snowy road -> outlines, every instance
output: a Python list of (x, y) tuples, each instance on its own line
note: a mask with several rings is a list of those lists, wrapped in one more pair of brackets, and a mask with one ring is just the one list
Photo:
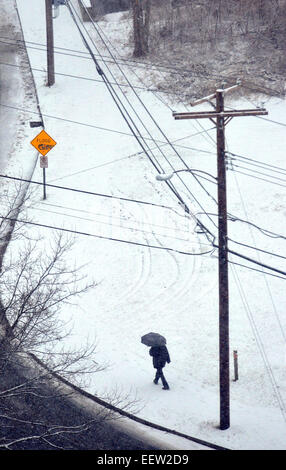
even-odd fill
[[(0, 47), (0, 54), (1, 58), (0, 71), (0, 171), (7, 173), (11, 172), (23, 176), (30, 177), (36, 161), (37, 153), (25, 150), (24, 154), (21, 155), (22, 143), (30, 136), (30, 121), (35, 120), (40, 120), (36, 117), (38, 111), (33, 78), (29, 68), (29, 63), (26, 51), (22, 46), (23, 40), (23, 35), (17, 11), (12, 2), (1, 2), (0, 7), (0, 30), (1, 34)], [(24, 112), (27, 108), (32, 112)]]
[[(19, 105), (23, 88), (21, 72), (20, 70), (14, 67), (8, 67), (2, 63), (16, 64), (18, 59), (19, 50), (16, 44), (5, 40), (6, 37), (11, 38), (15, 37), (15, 29), (13, 24), (9, 23), (7, 16), (7, 8), (1, 2), (0, 9), (0, 29), (1, 33), (0, 52), (1, 59), (0, 70), (0, 102), (8, 105), (15, 106)], [(0, 110), (0, 170), (3, 171), (5, 169), (14, 141), (17, 130), (15, 123), (15, 110), (4, 108), (1, 105)], [(19, 32), (16, 32), (16, 36), (20, 38)]]

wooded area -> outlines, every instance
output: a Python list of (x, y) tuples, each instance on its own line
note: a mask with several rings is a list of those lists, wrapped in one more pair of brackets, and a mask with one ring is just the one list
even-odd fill
[[(256, 82), (258, 90), (267, 89), (276, 94), (284, 93), (286, 61), (286, 0), (132, 0), (132, 7), (134, 35), (134, 56), (139, 57), (149, 54), (149, 58), (156, 61), (160, 57), (160, 62), (173, 63), (184, 68), (193, 69), (201, 74), (205, 75), (207, 70), (213, 75), (222, 75), (231, 81), (242, 78)], [(184, 87), (195, 84), (189, 73)], [(174, 80), (170, 85), (178, 84), (178, 80)]]

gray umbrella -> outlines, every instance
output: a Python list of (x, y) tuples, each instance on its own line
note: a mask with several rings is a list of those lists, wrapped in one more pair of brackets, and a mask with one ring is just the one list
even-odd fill
[(141, 343), (145, 344), (145, 345), (150, 347), (155, 346), (161, 346), (166, 344), (166, 339), (161, 335), (157, 333), (151, 332), (141, 337)]

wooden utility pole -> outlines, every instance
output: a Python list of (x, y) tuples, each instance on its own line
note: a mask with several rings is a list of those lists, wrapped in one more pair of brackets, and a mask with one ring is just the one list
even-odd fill
[(47, 81), (47, 86), (52, 86), (55, 82), (54, 58), (54, 45), (53, 24), (52, 1), (53, 0), (45, 0), (46, 10), (46, 29), (47, 51), (47, 70), (48, 74)]
[[(218, 214), (219, 268), (219, 316), (220, 320), (219, 325), (219, 353), (220, 383), (220, 389), (221, 429), (226, 429), (230, 426), (229, 415), (230, 402), (229, 393), (229, 300), (228, 277), (228, 255), (227, 232), (227, 202), (226, 179), (225, 150), (225, 126), (224, 117), (217, 117), (217, 160)], [(217, 90), (216, 95), (216, 112), (220, 113), (224, 112), (224, 94), (222, 90)]]
[(228, 258), (227, 215), (227, 199), (226, 176), (225, 151), (225, 126), (233, 117), (242, 116), (250, 116), (265, 115), (269, 113), (264, 109), (257, 109), (225, 111), (224, 106), (224, 94), (240, 86), (236, 85), (227, 89), (220, 89), (211, 95), (191, 103), (194, 106), (211, 100), (215, 98), (216, 102), (215, 111), (192, 112), (182, 113), (173, 113), (174, 119), (194, 119), (209, 118), (216, 124), (217, 134), (217, 157), (218, 209), (218, 267), (219, 289), (219, 371), (220, 393), (220, 430), (228, 429), (230, 425), (229, 366), (229, 300), (228, 277)]

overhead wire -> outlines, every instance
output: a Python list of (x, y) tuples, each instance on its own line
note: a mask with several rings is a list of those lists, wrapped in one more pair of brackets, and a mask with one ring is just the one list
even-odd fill
[[(124, 60), (121, 56), (117, 49), (114, 45), (101, 27), (98, 21), (96, 27), (100, 32), (102, 37), (105, 37), (105, 41), (109, 43), (109, 44), (113, 49), (117, 55), (118, 56), (117, 61)], [(157, 93), (158, 90), (150, 89), (153, 95), (157, 97), (164, 105), (168, 107), (169, 110), (173, 111), (172, 107), (169, 105), (167, 101), (160, 96), (160, 93)], [(203, 126), (200, 121), (201, 120), (196, 120), (196, 121), (203, 131), (202, 134), (204, 137), (204, 131), (205, 131), (207, 135), (211, 140), (213, 143), (214, 141), (208, 132), (210, 130), (205, 130)], [(138, 76), (138, 75), (131, 66), (130, 66), (127, 61), (127, 66), (131, 72), (135, 75), (138, 80), (139, 78), (142, 82), (142, 78)], [(156, 70), (162, 75), (162, 71), (159, 66)], [(176, 92), (170, 92), (171, 95), (172, 93), (175, 97), (176, 96)], [(186, 106), (180, 98), (179, 102), (184, 104), (185, 108), (186, 108)], [(91, 15), (90, 16), (89, 20), (92, 20)]]
[[(77, 235), (86, 236), (106, 240), (110, 241), (119, 242), (130, 245), (162, 250), (169, 251), (179, 254), (193, 256), (209, 254), (214, 252), (216, 247), (214, 246), (210, 250), (203, 252), (198, 253), (188, 252), (169, 247), (153, 245), (136, 242), (128, 240), (120, 239), (98, 235), (87, 232), (79, 231), (40, 223), (8, 217), (2, 216), (0, 214), (0, 218), (4, 220), (8, 220), (16, 223), (20, 223), (24, 225), (29, 225), (60, 231)], [(286, 280), (285, 277), (270, 273), (264, 273), (263, 271), (244, 265), (229, 260), (229, 263), (240, 266), (249, 270), (257, 272), (266, 274), (279, 279)]]
[[(114, 199), (147, 205), (158, 207), (171, 210), (177, 214), (177, 211), (173, 207), (160, 205), (154, 203), (121, 197), (110, 195), (92, 192), (91, 191), (81, 190), (74, 188), (59, 186), (60, 185), (47, 184), (47, 186), (52, 188), (72, 191), (101, 197)], [(232, 250), (228, 250), (230, 254), (233, 254), (246, 260), (264, 267), (268, 269), (281, 274), (286, 275), (286, 272), (265, 264), (266, 263), (260, 263), (253, 259), (242, 254), (236, 252)], [(41, 185), (42, 187), (43, 183), (39, 182), (16, 177), (12, 177), (7, 175), (1, 175), (0, 173), (0, 177), (6, 178), (18, 181), (28, 182), (32, 184)], [(219, 246), (212, 240), (211, 245), (215, 250)], [(196, 218), (195, 216), (195, 220), (199, 220)]]
[[(174, 148), (166, 135), (159, 126), (156, 122), (151, 114), (145, 105), (142, 101), (137, 92), (133, 88), (133, 91), (147, 113), (148, 115), (156, 125), (164, 137), (167, 142)], [(82, 21), (76, 11), (71, 0), (69, 0), (67, 4), (68, 8), (71, 13), (73, 18), (77, 25), (77, 28), (80, 30), (79, 26), (76, 21), (75, 16), (76, 14), (86, 32), (86, 29)], [(180, 201), (187, 213), (190, 213), (190, 210), (181, 197), (175, 188), (173, 184), (170, 184), (167, 180), (166, 182), (170, 188), (176, 195)], [(184, 182), (183, 183), (187, 190), (192, 196), (200, 206), (202, 208), (199, 202), (196, 198), (191, 192)], [(207, 228), (202, 226), (202, 229), (207, 233), (213, 237), (213, 235)], [(130, 82), (124, 73), (125, 80), (130, 84)], [(85, 37), (83, 42), (85, 42), (89, 50), (91, 49), (87, 44)], [(156, 168), (159, 174), (163, 171), (157, 168)], [(87, 33), (93, 44), (94, 42), (90, 36), (88, 32)], [(154, 167), (154, 162), (151, 161), (149, 155), (148, 157)], [(174, 170), (174, 168), (169, 161), (169, 163)], [(196, 222), (200, 225), (200, 220)], [(85, 8), (84, 4), (82, 8)], [(82, 31), (81, 33), (82, 37), (83, 35)], [(106, 82), (108, 86), (108, 81), (106, 81)], [(126, 100), (126, 96), (124, 95), (124, 96)], [(174, 151), (178, 154), (176, 150)], [(102, 76), (105, 78), (105, 75)]]
[(227, 150), (226, 154), (228, 157), (229, 155), (231, 159), (237, 160), (235, 159), (242, 160), (250, 165), (261, 167), (265, 167), (271, 171), (283, 174), (286, 174), (286, 168), (281, 167), (271, 164), (260, 161), (262, 160), (257, 160), (249, 157), (243, 156), (239, 154), (228, 151)]
[(230, 214), (228, 214), (228, 218), (232, 221), (237, 221), (248, 224), (248, 225), (252, 226), (258, 230), (266, 236), (270, 237), (271, 238), (280, 238), (286, 240), (286, 236), (269, 230), (261, 227), (254, 223), (247, 220), (242, 219), (237, 217)]
[[(169, 72), (169, 73), (178, 74), (186, 73), (195, 77), (200, 78), (208, 78), (215, 79), (220, 81), (229, 79), (229, 77), (222, 75), (214, 75), (213, 73), (201, 72), (196, 71), (182, 67), (177, 67), (174, 65), (169, 65), (157, 63), (151, 62), (153, 63), (146, 62), (141, 60), (137, 60), (125, 58), (118, 58), (123, 64), (125, 63), (134, 64), (134, 67), (138, 67), (140, 66), (154, 68), (158, 69), (159, 68), (163, 69)], [(24, 43), (27, 48), (35, 49), (46, 52), (46, 45), (41, 43), (11, 38), (3, 36), (0, 36), (0, 42), (3, 42), (3, 39), (18, 44)], [(57, 46), (55, 46), (55, 53), (66, 55), (70, 55), (76, 57), (90, 59), (89, 57), (85, 57), (85, 52)], [(251, 86), (244, 83), (241, 85), (246, 89), (248, 89), (257, 92), (257, 85), (255, 84)], [(266, 92), (275, 93), (275, 90), (265, 86), (261, 86), (261, 91), (265, 90)], [(285, 126), (286, 124), (278, 122), (273, 120), (268, 121)], [(59, 52), (62, 50), (71, 52), (75, 52), (76, 54), (67, 54), (67, 52)], [(41, 48), (36, 48), (28, 44), (38, 45), (43, 47)], [(158, 90), (157, 93), (168, 93), (168, 91)], [(260, 116), (259, 116), (255, 116), (260, 119), (269, 120)], [(276, 92), (276, 96), (280, 97), (280, 93)], [(82, 54), (77, 56), (77, 54)]]
[[(107, 87), (115, 103), (123, 118), (134, 135), (139, 144), (142, 148), (149, 160), (156, 169), (159, 174), (162, 170), (162, 168), (158, 161), (153, 155), (154, 161), (144, 147), (141, 140), (136, 136), (130, 124), (129, 119), (131, 119), (132, 123), (135, 127), (137, 132), (139, 132), (137, 127), (126, 108), (123, 104), (118, 95), (114, 90), (107, 78), (105, 74), (99, 66), (87, 41), (79, 25), (75, 16), (77, 16), (83, 28), (87, 33), (90, 39), (90, 36), (85, 27), (81, 19), (77, 13), (71, 1), (68, 1), (67, 4), (68, 9), (85, 45), (88, 50), (93, 58), (98, 72), (101, 76)], [(190, 213), (190, 210), (172, 183), (166, 180), (166, 183), (179, 200), (184, 206), (187, 213)], [(137, 117), (138, 117), (138, 113), (135, 111), (133, 106), (131, 106)], [(130, 102), (124, 94), (123, 95), (130, 105)], [(94, 42), (91, 38), (91, 40), (94, 45)], [(128, 81), (129, 85), (131, 83)], [(113, 77), (114, 78), (113, 74), (111, 73)], [(142, 120), (139, 121), (142, 123)], [(126, 116), (127, 113), (128, 118)], [(151, 136), (149, 132), (150, 138)], [(150, 147), (149, 150), (150, 153)]]
[[(96, 125), (74, 120), (59, 116), (52, 115), (35, 111), (26, 107), (24, 108), (17, 106), (9, 105), (0, 102), (0, 106), (10, 109), (12, 109), (24, 112), (28, 114), (36, 115), (47, 118), (66, 122), (86, 127), (97, 129), (101, 131), (105, 131), (127, 136), (134, 136), (134, 134), (126, 132), (108, 128), (97, 126)], [(213, 155), (214, 153), (206, 150), (174, 143), (173, 145), (186, 149), (195, 151), (201, 153), (209, 154)], [(169, 144), (164, 141), (156, 139), (158, 143), (167, 145)], [(149, 137), (144, 136), (144, 140), (154, 140), (147, 138)]]
[[(80, 214), (86, 214), (89, 216), (98, 216), (106, 219), (110, 219), (110, 214), (103, 214), (97, 213), (90, 211), (64, 205), (49, 203), (45, 202), (42, 203), (43, 207), (49, 207), (66, 210), (74, 212), (80, 212)], [(149, 221), (145, 222), (142, 220), (138, 221), (136, 218), (134, 221), (143, 226), (150, 226), (155, 227), (160, 229), (164, 229), (174, 231), (174, 227), (163, 225)], [(116, 216), (112, 213), (112, 220), (115, 219), (121, 221), (130, 221), (130, 217), (120, 216)], [(189, 233), (189, 230), (182, 228), (177, 229), (177, 226), (175, 231), (184, 234)], [(43, 210), (35, 206), (29, 206), (29, 208)], [(68, 216), (71, 214), (64, 213), (60, 213)], [(129, 211), (129, 213), (133, 217), (133, 213)], [(91, 221), (94, 219), (86, 219), (87, 220)], [(76, 216), (77, 219), (82, 217)], [(176, 211), (175, 214), (179, 215)], [(205, 246), (210, 246), (209, 244)]]
[[(100, 71), (99, 73), (101, 74)], [(204, 212), (205, 214), (205, 211)]]
[[(286, 240), (286, 236), (285, 236), (271, 232), (266, 229), (264, 229), (246, 220), (240, 219), (239, 218), (229, 214), (227, 214), (227, 219), (233, 221), (240, 221), (252, 226), (260, 231), (265, 235), (271, 238), (281, 238)], [(271, 252), (242, 242), (237, 241), (232, 238), (228, 237), (228, 241), (238, 244), (247, 248), (262, 252), (262, 253), (271, 255), (282, 259), (286, 259), (286, 256), (280, 255), (281, 254)], [(218, 214), (212, 213), (208, 214), (214, 216), (218, 217)], [(204, 214), (202, 213), (197, 213), (197, 215), (200, 214)]]
[[(175, 91), (170, 91), (162, 88), (156, 89), (146, 87), (144, 90), (154, 92), (158, 94), (170, 94), (175, 96), (180, 94)], [(67, 50), (71, 50), (66, 48), (60, 48), (54, 45), (54, 50), (55, 54), (59, 54), (78, 58), (87, 59), (91, 60), (91, 57), (65, 53), (57, 51), (57, 48)], [(119, 59), (120, 63), (123, 61), (122, 65), (125, 65), (134, 62), (134, 66), (138, 67), (142, 64), (144, 66), (154, 67), (154, 65), (146, 63), (143, 64), (137, 61), (136, 62), (129, 59)], [(17, 44), (22, 41), (26, 48), (47, 52), (46, 45), (42, 45), (46, 48), (39, 48), (33, 47), (28, 45), (29, 41), (13, 40)], [(66, 75), (75, 78), (80, 78), (88, 80), (99, 81), (95, 79), (89, 79), (88, 77), (84, 77), (71, 75)], [(14, 64), (2, 63), (2, 64), (21, 68), (21, 65)], [(107, 63), (114, 64), (114, 61), (107, 58), (105, 61)], [(43, 72), (46, 70), (33, 68), (32, 70), (38, 71)], [(1, 41), (0, 39), (0, 43), (9, 45), (12, 43)], [(64, 75), (63, 73), (55, 72), (56, 75)], [(134, 86), (133, 88), (144, 89), (138, 86)], [(125, 84), (120, 85), (128, 87), (131, 85)], [(166, 103), (163, 98), (159, 98), (162, 102)], [(101, 62), (104, 59), (98, 58), (97, 60)], [(79, 53), (86, 54), (80, 51), (76, 51)], [(109, 57), (103, 55), (99, 57)], [(157, 67), (162, 67), (164, 66), (157, 65)], [(167, 65), (166, 67), (167, 71), (168, 69)], [(37, 44), (36, 42), (32, 44)]]
[[(285, 182), (286, 185), (286, 180), (270, 173), (270, 172), (275, 173), (286, 176), (286, 169), (276, 166), (265, 163), (264, 162), (252, 159), (230, 152), (226, 152), (227, 157), (228, 161), (228, 169), (235, 172), (248, 176), (259, 179), (266, 182), (279, 185), (277, 186), (286, 187), (279, 182)], [(266, 179), (256, 175), (265, 176), (272, 179)], [(240, 170), (246, 170), (248, 173), (242, 172)], [(261, 169), (268, 173), (261, 172), (260, 169)], [(243, 166), (241, 165), (248, 165), (251, 167)], [(236, 165), (236, 162), (241, 163)], [(249, 173), (249, 172), (255, 173), (253, 174)], [(237, 167), (239, 170), (236, 170)], [(251, 168), (252, 166), (255, 168)], [(259, 170), (256, 169), (259, 168)]]
[[(151, 139), (156, 145), (156, 142), (149, 130), (139, 115), (129, 99), (124, 93), (122, 93), (125, 99), (135, 115)], [(81, 24), (84, 30), (87, 34), (93, 45), (97, 49), (98, 55), (102, 58), (99, 49), (94, 42), (91, 37), (84, 25), (80, 17), (77, 13), (75, 8), (73, 6), (72, 1), (70, 4), (73, 8), (73, 12), (77, 17)], [(114, 81), (117, 83), (115, 76), (112, 71), (109, 65), (107, 68)], [(85, 44), (92, 56), (91, 48), (87, 45), (87, 41), (83, 39)], [(128, 86), (134, 89), (134, 87), (128, 80)], [(108, 86), (112, 83), (107, 79), (106, 85)], [(161, 151), (162, 155), (164, 155), (160, 147), (157, 144), (157, 148)], [(121, 92), (122, 92), (120, 83), (118, 85)], [(106, 78), (106, 74), (102, 71), (104, 77)], [(72, 14), (74, 22), (75, 20), (74, 14)], [(106, 67), (106, 61), (102, 59), (103, 61)], [(121, 100), (119, 104), (123, 105)], [(157, 165), (159, 165), (158, 161), (156, 160)], [(124, 110), (126, 113), (126, 109), (124, 106)], [(69, 4), (68, 6), (71, 12)], [(77, 23), (78, 28), (80, 32), (80, 30)], [(84, 34), (81, 34), (82, 38)], [(152, 154), (152, 155), (154, 159), (154, 154)], [(118, 95), (115, 96), (118, 98)], [(130, 119), (130, 115), (129, 116)]]
[[(130, 221), (126, 218), (122, 217), (115, 217), (115, 219), (119, 219), (119, 225), (113, 222), (109, 222), (103, 221), (97, 219), (95, 220), (90, 218), (77, 215), (69, 214), (65, 212), (61, 212), (47, 209), (43, 207), (32, 206), (28, 208), (34, 210), (67, 217), (79, 220), (83, 220), (88, 222), (92, 222), (101, 225), (105, 225), (109, 226), (113, 228), (119, 228), (122, 230), (128, 230), (134, 232), (139, 232), (143, 234), (151, 234), (157, 237), (162, 237), (174, 240), (183, 241), (187, 240), (184, 238), (177, 237), (167, 234), (154, 232), (154, 230), (150, 231), (131, 226), (122, 225), (121, 221)], [(174, 227), (167, 227), (149, 223), (145, 222), (139, 221), (135, 219), (138, 224), (138, 226), (142, 224), (151, 226), (149, 228), (156, 227), (162, 228), (165, 230), (173, 230), (174, 232)], [(182, 232), (185, 233), (189, 233), (186, 231), (180, 230), (176, 230), (176, 233)], [(99, 214), (91, 214), (98, 216), (104, 216)], [(108, 215), (104, 215), (108, 218), (111, 217)], [(57, 207), (62, 208), (61, 205)], [(112, 220), (114, 217), (112, 215)]]
[[(55, 76), (60, 76), (78, 79), (100, 83), (103, 81), (95, 78), (78, 75), (75, 75), (61, 72), (55, 71)], [(12, 64), (5, 62), (0, 61), (0, 65), (3, 65), (11, 67), (19, 68), (23, 69), (26, 68), (30, 70), (42, 73), (46, 73), (47, 72), (43, 69), (38, 68), (34, 67), (31, 67), (18, 64)], [(150, 91), (154, 92), (157, 90), (153, 90), (149, 88), (136, 85), (132, 86), (136, 89), (152, 92)], [(113, 85), (124, 87), (130, 87), (130, 85), (122, 83), (112, 82), (110, 83)], [(167, 90), (166, 93), (168, 93)]]
[[(65, 190), (94, 196), (112, 199), (140, 204), (148, 205), (165, 209), (168, 209), (173, 211), (177, 210), (174, 207), (155, 203), (141, 200), (106, 194), (90, 191), (80, 189), (76, 188), (63, 186), (47, 183), (45, 183), (45, 187), (50, 188)], [(6, 175), (0, 174), (0, 178), (10, 179), (12, 180), (24, 182), (29, 182), (27, 183), (43, 186), (44, 184), (43, 182), (36, 181), (28, 179)]]
[(276, 381), (275, 376), (272, 369), (271, 364), (266, 353), (264, 345), (260, 335), (258, 327), (257, 327), (252, 313), (245, 293), (240, 280), (234, 266), (232, 266), (232, 270), (235, 281), (245, 310), (250, 324), (253, 332), (254, 337), (264, 364), (266, 370), (280, 409), (280, 410), (286, 424), (286, 414), (285, 405), (278, 385)]
[[(279, 183), (275, 181), (273, 181), (263, 178), (260, 177), (246, 172), (234, 169), (230, 171), (233, 171), (235, 173), (242, 174), (242, 175), (254, 178), (254, 179), (269, 183), (273, 184), (277, 186), (284, 187), (286, 187), (286, 185)], [(237, 165), (236, 167), (238, 167)]]
[(129, 240), (121, 239), (94, 234), (87, 232), (69, 229), (63, 227), (53, 226), (46, 224), (39, 223), (15, 218), (2, 216), (0, 215), (1, 220), (8, 220), (16, 223), (20, 223), (24, 225), (30, 225), (43, 228), (46, 228), (58, 231), (79, 235), (91, 237), (99, 239), (117, 242), (135, 246), (143, 247), (161, 250), (165, 251), (169, 251), (180, 254), (184, 255), (193, 256), (209, 254), (215, 250), (214, 247), (207, 251), (198, 253), (188, 252), (169, 247), (146, 244)]
[[(257, 344), (269, 378), (281, 412), (286, 424), (286, 412), (284, 402), (280, 391), (273, 372), (271, 364), (268, 358), (261, 338), (248, 302), (247, 298), (236, 270), (235, 263), (231, 267), (233, 275), (235, 281), (246, 312)], [(266, 274), (270, 274), (264, 270), (269, 268), (268, 266), (261, 262), (259, 251), (258, 252), (258, 260), (255, 264), (262, 266), (262, 273), (270, 299), (276, 319), (285, 343), (286, 339), (283, 327), (276, 308), (273, 297)], [(235, 177), (236, 185), (245, 215), (248, 221), (248, 218), (244, 201), (237, 178)], [(252, 231), (250, 227), (250, 232), (255, 246), (256, 246), (255, 239)], [(277, 274), (280, 271), (280, 274), (286, 275), (286, 273), (276, 269)], [(241, 258), (248, 259), (248, 257), (241, 255)], [(230, 254), (233, 250), (229, 250)]]
[[(286, 184), (286, 179), (280, 178), (276, 176), (272, 176), (272, 175), (255, 170), (254, 169), (239, 165), (233, 164), (232, 163), (232, 167), (235, 168), (239, 168), (245, 170), (249, 171), (247, 172), (252, 172), (259, 175), (266, 176), (270, 178), (273, 178), (275, 181), (272, 182), (274, 183), (277, 181), (279, 181), (285, 182)], [(270, 179), (269, 181), (271, 181)], [(283, 186), (282, 184), (281, 186)]]
[[(193, 174), (191, 170), (176, 149), (172, 144), (165, 133), (154, 118), (140, 97), (137, 92), (133, 88), (133, 92), (140, 103), (143, 107), (149, 117), (153, 122), (164, 138), (169, 144), (175, 153), (179, 158), (184, 165), (186, 169), (188, 169), (199, 185), (205, 189), (195, 174)], [(115, 60), (114, 56), (108, 47), (102, 36), (102, 35), (96, 26), (90, 14), (81, 0), (79, 1), (82, 7), (86, 12), (95, 30), (98, 35), (113, 59)], [(180, 181), (188, 192), (196, 202), (202, 210), (204, 210), (200, 203), (180, 176), (181, 175), (176, 175), (180, 180)], [(126, 81), (130, 84), (130, 82), (128, 78), (121, 68), (119, 64), (116, 64), (120, 71), (123, 75)], [(168, 162), (173, 171), (175, 171), (174, 167), (164, 155), (166, 161)], [(72, 1), (69, 0), (68, 6), (73, 5)], [(201, 227), (206, 230), (213, 236), (206, 227)], [(216, 226), (212, 219), (209, 220)], [(185, 208), (189, 211), (188, 207)], [(91, 39), (93, 43), (95, 42)], [(197, 222), (200, 224), (200, 221)]]
[[(57, 181), (61, 179), (65, 179), (65, 178), (83, 173), (89, 171), (100, 168), (104, 166), (110, 165), (114, 163), (132, 158), (143, 154), (143, 151), (139, 151), (132, 154), (116, 159), (91, 167), (69, 174), (59, 178), (54, 179), (53, 181)], [(173, 143), (174, 145), (177, 142), (199, 135), (204, 131), (196, 133), (174, 140)], [(158, 145), (164, 146), (169, 145), (166, 143), (163, 143)], [(207, 179), (208, 181), (214, 183), (215, 185), (215, 182)], [(206, 178), (200, 175), (199, 175), (201, 178), (206, 179)], [(152, 148), (153, 151), (156, 148)]]
[[(129, 79), (120, 66), (116, 61), (115, 57), (108, 46), (107, 47), (107, 42), (116, 50), (109, 39), (105, 34), (103, 30), (100, 28), (99, 24), (95, 24), (95, 23), (91, 16), (86, 7), (82, 2), (82, 0), (78, 0), (81, 4), (89, 18), (91, 22), (93, 27), (116, 64), (118, 68), (123, 75), (126, 81), (130, 84)], [(146, 112), (165, 139), (173, 149), (187, 169), (190, 169), (188, 165), (184, 162), (181, 156), (172, 146), (172, 144), (165, 133), (157, 122), (152, 115), (149, 110), (141, 99), (137, 92), (133, 90), (135, 95)], [(135, 73), (136, 77), (139, 78), (137, 74)], [(173, 170), (175, 169), (170, 165)], [(106, 39), (102, 38), (105, 37)]]
[(286, 259), (286, 256), (281, 255), (281, 254), (270, 252), (266, 250), (259, 248), (256, 246), (252, 246), (248, 244), (237, 241), (232, 239), (233, 238), (228, 238), (228, 240), (234, 243), (259, 252), (266, 254), (283, 259)]
[[(274, 314), (275, 316), (285, 343), (286, 343), (286, 335), (279, 316), (269, 284), (267, 278), (263, 272), (264, 276), (263, 277), (265, 282), (266, 288), (272, 305)], [(240, 198), (242, 205), (246, 218), (247, 220), (248, 218), (246, 208), (240, 187), (237, 179), (235, 175), (235, 179), (237, 188)], [(260, 260), (256, 263), (260, 265), (264, 268), (268, 269), (268, 266), (261, 262), (259, 251), (258, 252), (258, 260)], [(254, 235), (251, 229), (251, 227), (249, 224), (250, 233), (254, 244), (256, 247), (255, 239)], [(276, 272), (280, 271), (280, 274), (286, 274), (280, 270), (276, 270)]]
[[(250, 257), (243, 254), (237, 252), (233, 250), (228, 248), (228, 253), (229, 253), (236, 256), (246, 260), (250, 262), (265, 268), (278, 273), (279, 274), (283, 274), (285, 277), (286, 275), (286, 271), (283, 271), (277, 268), (275, 268), (271, 266), (256, 260)], [(212, 243), (215, 248), (219, 248), (219, 247), (216, 243)]]
[(251, 271), (257, 272), (263, 274), (265, 274), (272, 277), (280, 279), (285, 280), (285, 277), (277, 274), (275, 274), (268, 272), (263, 271), (256, 268), (254, 268), (248, 265), (244, 265), (240, 263), (236, 262), (235, 262), (232, 260), (228, 260), (228, 262), (229, 264), (245, 268)]

